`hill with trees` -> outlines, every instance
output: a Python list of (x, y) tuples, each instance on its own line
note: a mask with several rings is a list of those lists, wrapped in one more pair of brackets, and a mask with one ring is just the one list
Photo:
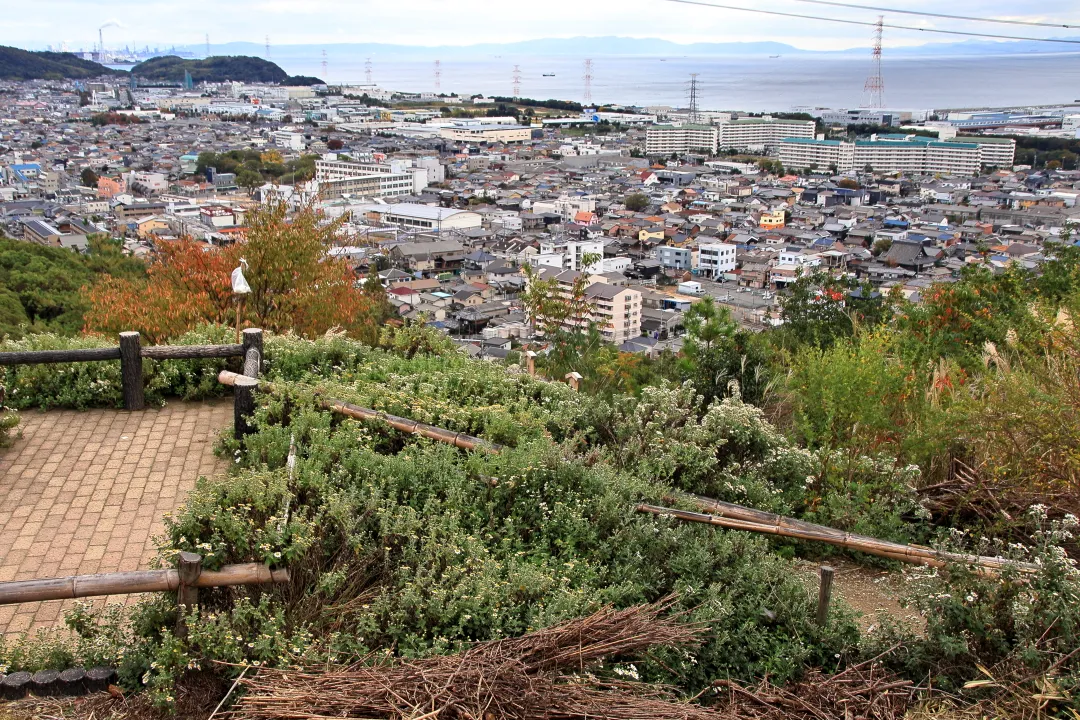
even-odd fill
[(0, 46), (0, 80), (18, 81), (42, 79), (46, 80), (85, 79), (109, 75), (116, 75), (121, 73), (98, 63), (82, 59), (70, 53), (65, 53), (38, 51), (29, 51), (7, 46)]
[(153, 82), (182, 83), (185, 78), (185, 71), (190, 74), (193, 82), (221, 82), (232, 81), (256, 83), (274, 83), (282, 85), (313, 85), (323, 83), (319, 78), (304, 76), (291, 76), (274, 63), (257, 57), (245, 56), (215, 56), (199, 60), (182, 58), (177, 56), (163, 56), (150, 59), (133, 67), (131, 73), (141, 79)]

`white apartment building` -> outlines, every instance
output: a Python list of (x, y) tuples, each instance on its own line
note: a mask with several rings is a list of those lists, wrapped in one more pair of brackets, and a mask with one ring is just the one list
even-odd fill
[(735, 245), (724, 243), (701, 243), (698, 248), (697, 259), (697, 267), (699, 275), (703, 277), (715, 279), (735, 270), (737, 265), (736, 260), (736, 253), (737, 249)]
[[(787, 138), (779, 145), (779, 160), (785, 167), (793, 169), (827, 169), (833, 166), (840, 172), (870, 168), (876, 172), (897, 172), (917, 174), (930, 174), (935, 173), (971, 175), (977, 173), (983, 164), (1012, 165), (1000, 162), (1011, 149), (995, 144), (984, 152), (980, 144), (964, 142), (942, 142), (920, 136), (908, 136), (898, 140), (890, 135), (889, 139), (873, 138), (852, 143), (830, 140), (818, 140), (802, 138)], [(984, 163), (984, 157), (997, 159), (996, 163)]]
[(583, 196), (562, 196), (554, 200), (541, 200), (534, 203), (531, 211), (538, 214), (545, 213), (558, 214), (565, 222), (572, 222), (578, 214), (583, 212), (596, 213), (596, 199)]
[(271, 133), (271, 139), (275, 146), (285, 149), (295, 151), (299, 151), (303, 149), (304, 145), (304, 138), (303, 134), (291, 131), (279, 130)]
[(719, 134), (717, 128), (703, 125), (689, 124), (682, 125), (655, 125), (648, 127), (646, 134), (646, 155), (669, 155), (673, 153), (684, 153), (702, 151), (712, 154), (716, 153)]
[(732, 149), (744, 151), (766, 150), (778, 147), (782, 141), (788, 138), (815, 138), (815, 125), (814, 121), (779, 119), (769, 116), (758, 118), (747, 118), (722, 122), (717, 125), (719, 150)]
[(982, 167), (1011, 168), (1015, 161), (1016, 140), (1012, 138), (981, 136), (956, 136), (954, 142), (975, 144), (979, 146), (980, 160)]
[(325, 200), (335, 199), (347, 194), (383, 198), (417, 194), (428, 186), (428, 169), (410, 167), (407, 162), (398, 160), (382, 163), (319, 159), (316, 163), (316, 174), (315, 179), (321, 198)]

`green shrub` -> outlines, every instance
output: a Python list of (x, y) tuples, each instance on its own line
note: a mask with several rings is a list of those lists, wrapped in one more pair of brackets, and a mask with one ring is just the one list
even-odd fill
[(14, 438), (18, 436), (18, 432), (16, 429), (20, 421), (19, 415), (14, 411), (0, 407), (0, 448), (9, 447)]
[[(929, 678), (934, 687), (952, 691), (971, 681), (988, 679), (983, 667), (1033, 680), (1052, 670), (1058, 687), (1067, 697), (1080, 683), (1080, 665), (1073, 651), (1080, 645), (1080, 573), (1062, 545), (1073, 542), (1072, 532), (1080, 523), (1071, 515), (1060, 521), (1047, 522), (1045, 508), (1037, 506), (1030, 513), (1037, 526), (1028, 546), (980, 538), (976, 543), (957, 530), (947, 549), (981, 552), (1036, 564), (1036, 572), (1026, 573), (1010, 568), (997, 575), (980, 574), (973, 568), (954, 563), (942, 569), (920, 568), (911, 572), (905, 601), (925, 618), (924, 632), (891, 623), (873, 638), (871, 651), (899, 644), (888, 660), (910, 677)], [(1080, 708), (1075, 700), (1068, 701), (1075, 710)]]

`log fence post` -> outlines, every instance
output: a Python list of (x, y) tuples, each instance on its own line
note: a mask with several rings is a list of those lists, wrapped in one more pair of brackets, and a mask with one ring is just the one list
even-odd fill
[(142, 365), (142, 359), (140, 333), (129, 331), (120, 333), (119, 338), (123, 397), (125, 409), (129, 411), (143, 410), (145, 406)]
[(820, 569), (819, 593), (816, 617), (816, 623), (823, 628), (827, 622), (831, 599), (833, 579), (835, 571), (833, 567), (822, 565)]
[(199, 554), (188, 552), (180, 552), (178, 562), (177, 571), (179, 579), (178, 598), (179, 609), (177, 630), (181, 636), (186, 635), (186, 615), (198, 602), (198, 589), (195, 584), (201, 574), (203, 557)]
[(258, 383), (254, 379), (258, 377), (261, 370), (263, 345), (263, 334), (261, 329), (250, 328), (243, 331), (243, 344), (244, 352), (242, 369), (245, 379), (237, 382), (234, 388), (234, 438), (240, 441), (253, 431), (249, 418), (254, 413), (255, 405), (254, 392)]
[[(250, 377), (259, 377), (261, 370), (261, 361), (264, 353), (263, 346), (263, 330), (256, 328), (243, 329), (242, 338), (244, 364), (244, 374)], [(247, 366), (247, 359), (251, 348), (257, 349), (259, 356), (259, 364), (255, 372), (253, 374)]]
[(259, 381), (249, 377), (244, 376), (237, 378), (234, 387), (234, 438), (241, 441), (253, 431), (250, 420), (255, 410), (255, 402), (254, 393)]

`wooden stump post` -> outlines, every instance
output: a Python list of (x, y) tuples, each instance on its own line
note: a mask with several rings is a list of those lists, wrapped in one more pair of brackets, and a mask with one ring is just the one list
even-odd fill
[(234, 386), (234, 438), (242, 441), (245, 436), (251, 433), (253, 429), (249, 421), (255, 410), (254, 392), (259, 382), (252, 378), (244, 376), (237, 379)]
[(122, 387), (125, 409), (129, 411), (143, 410), (145, 406), (142, 367), (140, 333), (128, 331), (119, 334), (122, 381)]
[[(261, 370), (261, 360), (263, 356), (263, 330), (256, 328), (243, 329), (242, 338), (242, 343), (244, 351), (243, 357), (245, 358), (244, 374), (250, 377), (259, 377)], [(247, 367), (247, 359), (251, 348), (257, 349), (259, 356), (259, 364), (254, 373), (250, 372), (251, 369)]]
[(827, 622), (831, 597), (833, 579), (835, 571), (831, 566), (820, 566), (820, 573), (819, 596), (816, 617), (816, 621), (818, 625), (824, 627)]
[(580, 389), (583, 376), (575, 371), (567, 374), (565, 377), (570, 387), (575, 391), (579, 391)]
[(526, 355), (527, 371), (529, 375), (535, 377), (536, 375), (536, 361), (537, 353), (531, 350), (525, 352)]
[(179, 634), (185, 635), (187, 630), (185, 616), (190, 609), (198, 604), (198, 589), (195, 584), (201, 574), (203, 557), (199, 554), (187, 552), (180, 552), (177, 569), (180, 584), (178, 590), (179, 615), (177, 628)]

